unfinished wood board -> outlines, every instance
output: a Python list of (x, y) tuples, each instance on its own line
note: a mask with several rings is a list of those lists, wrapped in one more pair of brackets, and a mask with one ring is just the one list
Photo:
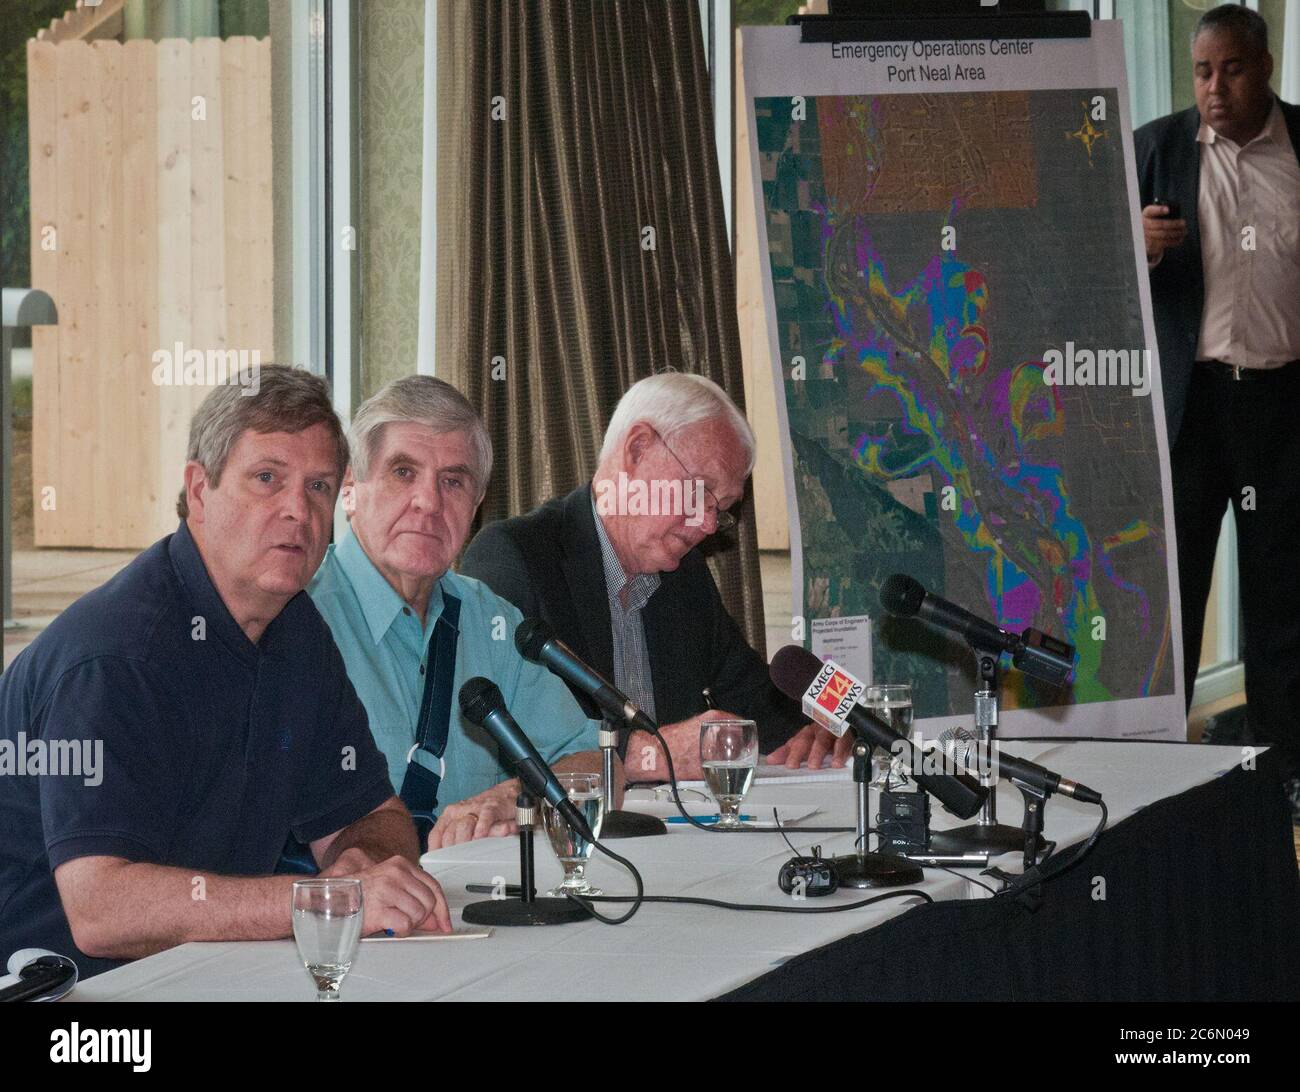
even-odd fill
[(46, 545), (82, 545), (94, 542), (94, 432), (96, 427), (94, 339), (98, 320), (98, 301), (91, 262), (91, 166), (87, 156), (91, 145), (91, 52), (89, 44), (73, 41), (57, 46), (57, 167), (59, 179), (59, 353), (60, 413), (55, 425), (61, 431), (59, 470), (54, 482), (55, 502)]
[(86, 388), (93, 393), (93, 422), (89, 438), (91, 457), (93, 541), (96, 546), (119, 546), (131, 540), (129, 522), (138, 512), (137, 485), (124, 474), (130, 445), (109, 446), (126, 413), (129, 400), (123, 368), (122, 311), (125, 212), (123, 208), (121, 46), (114, 42), (97, 42), (90, 44), (90, 66), (88, 71), (90, 207), (90, 268), (97, 308), (91, 335)]
[(784, 390), (778, 390), (774, 381), (759, 261), (756, 211), (749, 170), (750, 150), (743, 77), (736, 34), (733, 71), (736, 75), (736, 95), (734, 112), (735, 154), (735, 285), (747, 414), (757, 440), (757, 455), (753, 476), (753, 492), (759, 549), (766, 550), (790, 550), (790, 515), (786, 492), (777, 398), (784, 398)]
[(158, 345), (158, 298), (156, 46), (151, 40), (133, 40), (123, 46), (123, 142), (121, 167), (124, 197), (122, 335), (122, 383), (125, 394), (119, 434), (139, 437), (139, 443), (118, 445), (122, 479), (132, 482), (132, 501), (119, 513), (123, 526), (122, 547), (134, 546), (156, 539), (161, 516), (174, 523), (174, 514), (167, 509), (174, 498), (174, 489), (164, 489), (158, 475), (157, 390), (152, 381), (153, 354)]
[[(50, 292), (59, 309), (59, 327), (34, 331), (33, 487), (37, 546), (141, 548), (174, 529), (190, 423), (210, 384), (258, 350), (264, 363), (273, 359), (270, 41), (232, 40), (28, 43), (33, 284)], [(203, 371), (186, 375), (186, 353), (197, 354)], [(155, 384), (155, 369), (165, 361), (168, 374)], [(219, 375), (207, 373), (209, 353)], [(54, 508), (42, 503), (53, 489)]]
[[(57, 93), (57, 57), (55, 45), (31, 40), (27, 43), (29, 158), (32, 286), (48, 293), (57, 305), (59, 300), (57, 234), (59, 223), (57, 153), (58, 114)], [(33, 396), (32, 471), (34, 539), (42, 545), (54, 531), (56, 514), (47, 509), (48, 490), (59, 476), (60, 432), (57, 426), (60, 414), (59, 327), (42, 326), (32, 329), (33, 361)]]
[[(169, 38), (159, 43), (157, 84), (158, 166), (158, 214), (157, 221), (159, 274), (158, 311), (159, 349), (174, 356), (179, 345), (181, 360), (172, 359), (173, 370), (184, 367), (183, 353), (189, 348), (192, 326), (191, 197), (190, 42)], [(181, 486), (190, 417), (189, 394), (182, 385), (158, 386), (158, 480), (178, 492)]]
[[(225, 290), (226, 268), (225, 244), (224, 173), (221, 71), (221, 40), (213, 38), (197, 39), (191, 44), (190, 95), (191, 163), (190, 206), (190, 240), (192, 325), (187, 348), (203, 354), (206, 365), (216, 365), (218, 377), (229, 370)], [(190, 418), (214, 386), (207, 384), (193, 384), (186, 382)]]

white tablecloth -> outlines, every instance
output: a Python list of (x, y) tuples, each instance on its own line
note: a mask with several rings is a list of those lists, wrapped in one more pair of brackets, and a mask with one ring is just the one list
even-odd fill
[[(535, 999), (642, 1000), (704, 999), (722, 994), (779, 966), (790, 957), (872, 927), (911, 908), (918, 899), (900, 899), (845, 913), (799, 916), (648, 903), (625, 925), (611, 926), (591, 921), (552, 927), (500, 928), (483, 940), (363, 943), (342, 989), (344, 1000), (524, 1000)], [(77, 1000), (313, 1000), (315, 991), (291, 940), (268, 942), (189, 943), (82, 982), (70, 997)], [(740, 902), (809, 906), (854, 902), (880, 891), (847, 891), (793, 905), (775, 880), (790, 851), (777, 833), (718, 835), (687, 828), (662, 837), (615, 841), (611, 847), (638, 865), (648, 894), (689, 894)], [(1022, 742), (1004, 744), (1008, 752), (1030, 759), (1104, 793), (1112, 826), (1149, 804), (1211, 780), (1241, 761), (1239, 748), (1171, 744)], [(461, 907), (486, 896), (467, 894), (464, 884), (501, 876), (518, 883), (518, 839), (488, 839), (425, 855), (422, 863), (444, 886), (458, 926)], [(759, 784), (743, 807), (754, 815), (776, 803), (817, 803), (819, 810), (804, 825), (853, 825), (854, 785), (844, 781), (827, 784)], [(1057, 795), (1047, 804), (1045, 836), (1058, 842), (1058, 852), (1086, 837), (1098, 820), (1098, 810)], [(988, 898), (988, 893), (950, 871), (928, 870), (921, 888), (935, 899)], [(632, 893), (631, 879), (616, 865), (597, 856), (590, 869), (592, 879), (609, 893)], [(536, 851), (539, 890), (544, 891), (561, 877), (558, 864), (539, 830)], [(851, 851), (853, 835), (790, 835), (801, 852), (817, 841), (826, 855)], [(998, 794), (999, 821), (1019, 825), (1023, 805), (1015, 787), (1002, 783)], [(935, 804), (933, 830), (961, 825)], [(1009, 870), (1020, 871), (1020, 857), (1011, 853), (994, 862)], [(606, 903), (610, 915), (625, 906)]]

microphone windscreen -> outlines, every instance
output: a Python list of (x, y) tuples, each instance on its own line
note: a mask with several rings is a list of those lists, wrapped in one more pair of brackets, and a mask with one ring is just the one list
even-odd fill
[(817, 656), (798, 645), (789, 645), (779, 649), (771, 661), (769, 672), (771, 680), (778, 690), (796, 702), (802, 702), (803, 695), (822, 669), (823, 663)]
[(482, 677), (473, 677), (463, 684), (459, 692), (459, 705), (464, 716), (474, 724), (482, 726), (487, 716), (495, 709), (499, 708), (504, 704), (500, 690), (492, 681)]
[(922, 585), (906, 574), (894, 573), (886, 579), (880, 590), (880, 603), (884, 610), (893, 615), (907, 617), (915, 616), (919, 610), (926, 594)]
[(538, 663), (544, 645), (553, 638), (554, 632), (545, 622), (535, 618), (525, 618), (515, 630), (515, 644), (520, 655), (531, 662)]
[(972, 764), (971, 760), (977, 756), (976, 748), (977, 738), (963, 727), (958, 726), (943, 731), (938, 738), (937, 743), (944, 753), (952, 759), (954, 763), (964, 768)]

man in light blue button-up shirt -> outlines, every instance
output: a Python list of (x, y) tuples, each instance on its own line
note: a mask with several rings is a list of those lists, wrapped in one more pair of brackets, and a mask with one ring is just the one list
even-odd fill
[[(496, 682), (512, 715), (548, 762), (560, 769), (600, 772), (596, 723), (587, 719), (566, 686), (548, 671), (521, 658), (512, 639), (522, 614), (481, 582), (452, 573), (449, 567), (461, 551), (491, 471), (491, 447), (484, 427), (470, 404), (447, 383), (425, 376), (412, 376), (390, 383), (356, 411), (349, 434), (352, 462), (342, 493), (351, 528), (329, 551), (307, 590), (330, 627), (396, 788), (401, 788), (415, 744), (426, 674), (431, 668), (431, 638), (449, 596), (459, 601), (453, 691), (474, 675)], [(488, 733), (464, 719), (453, 696), (446, 746), (441, 762), (426, 750), (414, 750), (414, 760), (442, 777), (437, 789), (438, 815), (428, 841), (431, 849), (479, 837), (511, 834), (518, 783), (509, 776)]]

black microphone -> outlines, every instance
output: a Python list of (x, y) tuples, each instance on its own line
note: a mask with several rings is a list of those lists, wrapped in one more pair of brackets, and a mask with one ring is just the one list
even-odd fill
[(657, 731), (655, 723), (617, 688), (583, 660), (556, 636), (552, 628), (539, 619), (529, 618), (522, 621), (515, 631), (515, 643), (520, 655), (531, 662), (544, 666), (561, 679), (587, 696), (597, 705), (603, 715), (615, 722), (653, 734)]
[(880, 604), (886, 612), (899, 617), (915, 617), (960, 636), (973, 648), (985, 652), (1011, 652), (1014, 665), (1024, 673), (1056, 686), (1064, 685), (1072, 677), (1075, 649), (1071, 645), (1033, 629), (1027, 629), (1022, 636), (1003, 629), (955, 604), (927, 592), (921, 584), (907, 574), (895, 573), (888, 577), (880, 589)]
[(459, 692), (459, 702), (462, 713), (470, 721), (488, 731), (507, 760), (513, 767), (527, 790), (551, 803), (575, 831), (587, 841), (593, 842), (597, 840), (581, 813), (572, 802), (548, 765), (510, 714), (498, 687), (485, 677), (474, 677), (465, 682)]
[(1088, 804), (1101, 804), (1102, 795), (1084, 785), (1064, 778), (1052, 771), (1035, 763), (1009, 755), (999, 749), (997, 759), (999, 776), (1021, 781), (1041, 792), (1048, 793), (1059, 792)]
[[(906, 749), (914, 780), (961, 819), (971, 818), (984, 803), (988, 790), (966, 775), (931, 774), (914, 772), (922, 764), (909, 760), (914, 749), (909, 739), (857, 702), (852, 687), (840, 690), (843, 681), (859, 684), (832, 662), (824, 662), (800, 646), (791, 645), (778, 650), (770, 666), (770, 677), (777, 688), (800, 705), (811, 716), (806, 700), (813, 685), (818, 683), (820, 696), (811, 700), (825, 717), (840, 725), (839, 732), (827, 724), (828, 729), (841, 736), (846, 725), (862, 743), (885, 748), (892, 754), (900, 753), (900, 742)], [(824, 718), (812, 717), (825, 725)]]
[[(1021, 782), (1043, 794), (1062, 793), (1087, 804), (1101, 804), (1102, 795), (1086, 786), (1068, 779), (1036, 763), (1010, 755), (999, 748), (996, 753), (997, 773), (1000, 777)], [(981, 762), (985, 761), (986, 750), (973, 740), (966, 751), (965, 760), (967, 764), (977, 753)]]
[(881, 606), (889, 613), (901, 617), (916, 617), (959, 635), (974, 647), (992, 651), (1012, 651), (1019, 641), (1016, 636), (969, 612), (963, 608), (928, 593), (920, 583), (905, 574), (895, 573), (887, 578), (881, 588), (880, 595)]

